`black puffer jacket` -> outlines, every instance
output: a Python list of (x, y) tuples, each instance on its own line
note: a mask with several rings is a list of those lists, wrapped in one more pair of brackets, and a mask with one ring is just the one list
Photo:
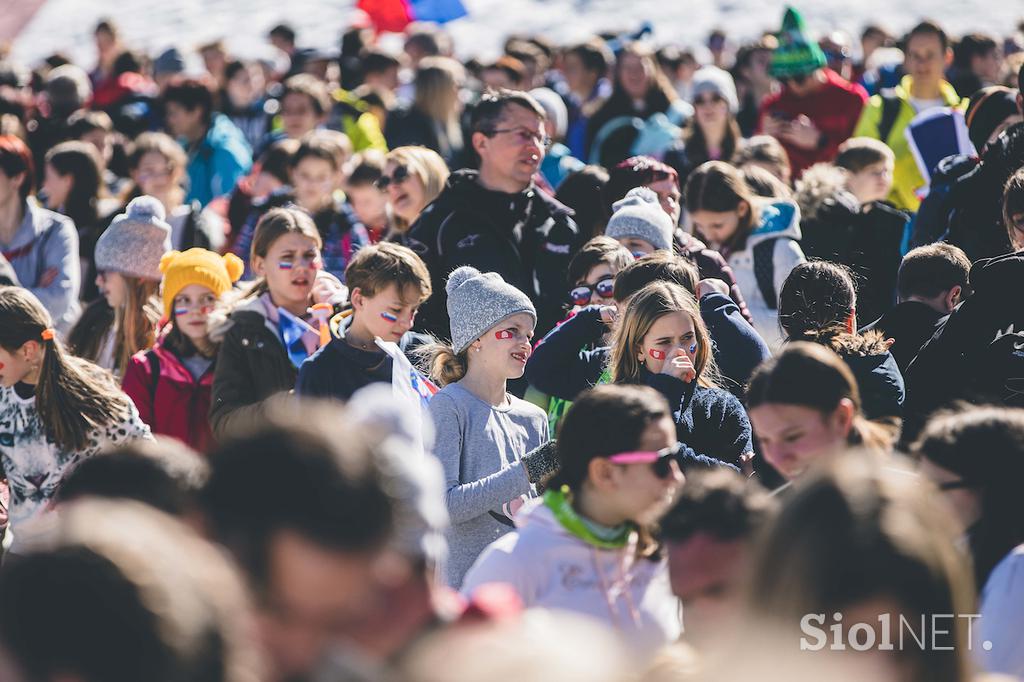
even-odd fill
[(973, 262), (983, 258), (990, 258), (1012, 251), (1002, 216), (1002, 200), (1004, 187), (1011, 175), (1024, 165), (1024, 122), (1008, 128), (983, 152), (980, 162), (975, 169), (961, 178), (951, 190), (951, 208), (947, 241), (962, 248)]
[(417, 329), (445, 339), (450, 338), (445, 289), (448, 274), (459, 266), (470, 265), (483, 272), (496, 272), (531, 298), (538, 311), (537, 336), (544, 334), (563, 317), (563, 304), (566, 297), (565, 278), (569, 262), (578, 247), (578, 231), (569, 208), (532, 186), (523, 192), (511, 194), (486, 189), (479, 183), (477, 171), (463, 170), (452, 174), (445, 189), (424, 211), (409, 232), (406, 243), (424, 259), (431, 274), (433, 294), (420, 309), (417, 319)]

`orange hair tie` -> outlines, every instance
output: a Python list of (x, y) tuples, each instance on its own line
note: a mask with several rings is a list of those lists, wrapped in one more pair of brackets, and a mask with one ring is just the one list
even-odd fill
[(42, 331), (41, 334), (42, 339), (48, 341), (53, 340), (55, 335), (55, 331), (51, 328), (47, 328)]

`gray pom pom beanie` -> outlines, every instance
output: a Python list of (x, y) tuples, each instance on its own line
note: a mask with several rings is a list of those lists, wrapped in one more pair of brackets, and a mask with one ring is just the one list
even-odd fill
[(517, 313), (528, 313), (536, 324), (537, 316), (535, 307), (527, 295), (504, 281), (498, 273), (483, 273), (470, 266), (461, 266), (451, 273), (446, 284), (447, 304), (453, 348), (457, 354), (466, 350), (474, 340), (481, 337), (486, 331), (503, 320)]
[(662, 208), (656, 193), (645, 187), (639, 187), (630, 190), (625, 197), (613, 204), (613, 214), (609, 220), (605, 232), (606, 236), (619, 240), (627, 238), (637, 238), (647, 241), (657, 250), (671, 250), (674, 228), (670, 217)]
[(170, 237), (172, 228), (165, 220), (165, 209), (157, 198), (145, 195), (133, 199), (128, 205), (125, 213), (117, 215), (96, 242), (95, 261), (97, 270), (118, 272), (124, 275), (159, 281), (162, 277), (159, 266), (162, 256), (171, 249)]

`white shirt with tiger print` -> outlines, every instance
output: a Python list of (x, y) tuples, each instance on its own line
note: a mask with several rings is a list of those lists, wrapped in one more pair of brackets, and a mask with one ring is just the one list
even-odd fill
[(57, 488), (66, 470), (77, 461), (95, 454), (106, 447), (139, 438), (153, 439), (149, 427), (141, 420), (133, 403), (128, 399), (129, 412), (122, 418), (89, 434), (87, 446), (80, 451), (65, 451), (47, 438), (44, 426), (35, 406), (35, 396), (21, 398), (13, 388), (0, 387), (0, 465), (8, 482), (10, 493), (9, 522), (17, 538), (18, 528), (44, 511)]

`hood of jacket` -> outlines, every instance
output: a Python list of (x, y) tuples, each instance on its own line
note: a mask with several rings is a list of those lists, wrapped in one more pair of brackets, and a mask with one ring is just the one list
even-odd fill
[(247, 146), (243, 133), (239, 129), (225, 114), (215, 114), (204, 138), (204, 143), (212, 147), (223, 147), (232, 144), (240, 144)]
[(746, 241), (749, 249), (759, 242), (769, 239), (784, 237), (796, 240), (801, 239), (800, 222), (800, 210), (796, 203), (788, 200), (776, 200), (761, 205), (758, 224)]
[(844, 171), (830, 164), (820, 163), (809, 167), (796, 183), (796, 190), (794, 198), (800, 210), (800, 218), (804, 220), (814, 220), (836, 209), (855, 214), (861, 209), (856, 198), (846, 190), (846, 175)]
[(221, 305), (211, 313), (208, 323), (211, 340), (220, 344), (229, 330), (236, 324), (249, 324), (255, 326), (264, 325), (277, 336), (277, 328), (269, 319), (264, 305), (259, 297), (249, 297), (249, 290), (236, 290), (226, 295), (227, 300), (223, 301)]

